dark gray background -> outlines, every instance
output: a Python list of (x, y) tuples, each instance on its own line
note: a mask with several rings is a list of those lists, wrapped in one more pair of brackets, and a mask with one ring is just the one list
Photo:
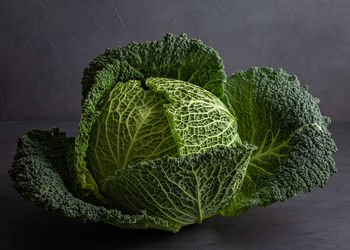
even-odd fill
[[(0, 249), (191, 249), (265, 249), (271, 250), (350, 249), (350, 197), (349, 192), (350, 132), (350, 83), (350, 0), (293, 0), (269, 1), (259, 0), (167, 1), (163, 0), (89, 1), (0, 0), (0, 222)], [(298, 75), (303, 85), (307, 84), (311, 93), (321, 99), (321, 111), (333, 119), (330, 129), (339, 149), (334, 155), (338, 170), (324, 188), (315, 188), (309, 193), (302, 193), (284, 203), (278, 202), (265, 208), (254, 207), (249, 212), (230, 218), (215, 216), (206, 220), (200, 225), (193, 225), (186, 227), (176, 234), (152, 230), (124, 230), (103, 224), (81, 224), (75, 221), (38, 208), (32, 203), (25, 201), (11, 185), (11, 180), (7, 173), (16, 150), (16, 139), (32, 128), (48, 129), (57, 126), (71, 136), (75, 136), (80, 115), (80, 82), (82, 71), (91, 60), (107, 48), (125, 45), (129, 42), (160, 39), (167, 32), (178, 34), (185, 32), (190, 37), (199, 38), (216, 49), (223, 58), (227, 74), (256, 65), (284, 68), (289, 73)]]
[(292, 0), (288, 1), (266, 0), (241, 1), (233, 0), (182, 0), (168, 1), (162, 0), (88, 1), (0, 0), (0, 85), (0, 120), (51, 120), (80, 120), (80, 81), (83, 70), (90, 61), (107, 48), (125, 45), (132, 41), (156, 40), (164, 36), (167, 31), (177, 34), (185, 32), (190, 37), (198, 38), (215, 48), (224, 60), (227, 74), (254, 66), (283, 67), (287, 72), (297, 75), (303, 84), (307, 84), (311, 93), (321, 99), (321, 111), (336, 121), (349, 121), (350, 105), (350, 83), (350, 1), (344, 0)]

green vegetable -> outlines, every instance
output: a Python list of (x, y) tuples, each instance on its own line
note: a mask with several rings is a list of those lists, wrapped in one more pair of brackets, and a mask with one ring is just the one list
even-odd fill
[(336, 171), (332, 153), (336, 151), (336, 147), (327, 128), (331, 120), (321, 114), (318, 105), (319, 100), (311, 96), (300, 84), (296, 77), (288, 74), (282, 70), (254, 67), (244, 72), (240, 71), (226, 79), (221, 59), (215, 51), (198, 40), (169, 34), (160, 41), (136, 43), (114, 49), (109, 49), (91, 62), (84, 72), (82, 82), (82, 115), (77, 138), (68, 138), (57, 129), (48, 131), (32, 130), (18, 140), (17, 152), (9, 173), (14, 182), (14, 186), (24, 198), (57, 213), (86, 222), (103, 222), (124, 228), (159, 229), (177, 232), (182, 226), (201, 222), (206, 218), (219, 214), (230, 216), (246, 211), (252, 206), (265, 206), (277, 201), (283, 201), (296, 195), (301, 191), (309, 191), (316, 186), (322, 187)]

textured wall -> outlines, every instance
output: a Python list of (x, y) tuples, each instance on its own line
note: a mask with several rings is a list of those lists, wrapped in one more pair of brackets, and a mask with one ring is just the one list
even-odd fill
[(86, 1), (0, 0), (0, 85), (0, 120), (78, 120), (80, 115), (80, 80), (82, 72), (88, 62), (107, 48), (126, 44), (132, 41), (158, 40), (167, 32), (178, 34), (185, 32), (190, 37), (198, 38), (215, 48), (224, 59), (227, 74), (254, 66), (282, 67), (288, 72), (297, 75), (303, 84), (307, 84), (311, 93), (322, 100), (320, 104), (323, 113), (331, 116), (333, 120), (350, 120), (350, 83), (350, 1), (305, 0), (301, 1), (256, 0), (252, 1), (222, 0), (179, 0), (173, 1), (169, 0)]

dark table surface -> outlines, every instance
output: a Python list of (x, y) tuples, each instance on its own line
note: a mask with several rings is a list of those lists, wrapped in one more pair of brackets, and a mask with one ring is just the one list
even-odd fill
[(57, 216), (24, 200), (12, 187), (7, 171), (11, 164), (16, 147), (16, 139), (32, 128), (48, 129), (54, 126), (58, 127), (69, 135), (74, 136), (77, 130), (77, 122), (0, 122), (0, 249), (151, 249), (289, 249), (350, 249), (350, 170), (349, 166), (350, 158), (350, 123), (341, 122), (333, 123), (330, 128), (339, 149), (335, 156), (338, 172), (335, 176), (331, 177), (327, 185), (323, 188), (316, 188), (310, 193), (301, 193), (296, 197), (283, 203), (279, 202), (265, 208), (255, 207), (250, 211), (235, 217), (229, 217), (215, 216), (206, 220), (200, 225), (185, 226), (179, 233), (175, 234), (161, 231), (146, 230), (124, 230), (104, 224), (82, 224), (68, 218)]

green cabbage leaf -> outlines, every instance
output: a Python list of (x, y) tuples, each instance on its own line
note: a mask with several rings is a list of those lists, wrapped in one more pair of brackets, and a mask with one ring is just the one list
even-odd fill
[(246, 71), (240, 71), (230, 77), (225, 84), (225, 90), (237, 118), (239, 134), (242, 140), (259, 147), (252, 154), (242, 188), (239, 193), (222, 212), (223, 215), (230, 216), (248, 210), (252, 205), (265, 206), (277, 201), (284, 201), (296, 195), (301, 191), (310, 191), (312, 187), (321, 187), (326, 183), (330, 176), (336, 172), (335, 165), (332, 155), (336, 150), (336, 146), (327, 128), (330, 122), (329, 118), (321, 114), (318, 106), (319, 100), (311, 95), (306, 88), (302, 88), (296, 76), (290, 75), (281, 69), (274, 69), (262, 67), (254, 67)]

